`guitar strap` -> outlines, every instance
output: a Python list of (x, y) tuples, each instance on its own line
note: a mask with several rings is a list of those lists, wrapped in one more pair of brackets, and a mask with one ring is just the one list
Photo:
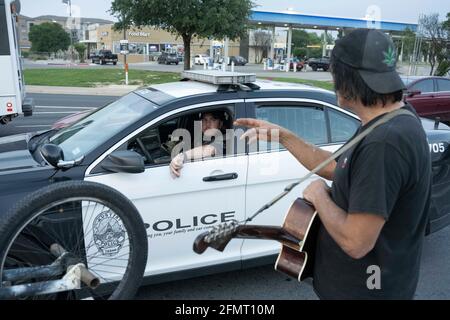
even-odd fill
[(334, 153), (331, 157), (324, 161), (306, 175), (296, 182), (291, 184), (285, 188), (283, 192), (261, 208), (255, 214), (249, 218), (244, 221), (246, 222), (250, 222), (258, 215), (271, 207), (276, 203), (283, 198), (292, 191), (295, 187), (304, 182), (312, 176), (316, 174), (347, 151), (353, 147), (357, 144), (368, 135), (376, 128), (381, 125), (400, 115), (407, 115), (412, 116), (417, 119), (416, 115), (410, 111), (405, 109), (398, 109), (391, 112), (387, 113), (365, 130), (360, 133), (356, 136), (349, 142), (341, 148)]

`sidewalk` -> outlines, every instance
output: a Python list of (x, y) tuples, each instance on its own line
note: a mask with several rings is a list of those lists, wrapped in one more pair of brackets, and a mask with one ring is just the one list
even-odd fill
[(29, 93), (55, 94), (65, 95), (63, 94), (78, 95), (86, 95), (109, 96), (122, 96), (126, 94), (139, 88), (141, 86), (131, 85), (127, 86), (123, 85), (112, 85), (101, 87), (90, 88), (74, 87), (67, 87), (45, 86), (38, 86), (26, 85), (26, 92)]

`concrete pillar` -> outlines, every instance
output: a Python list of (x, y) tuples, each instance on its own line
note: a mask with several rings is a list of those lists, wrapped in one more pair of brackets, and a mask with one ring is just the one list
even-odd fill
[(275, 40), (276, 36), (275, 29), (276, 27), (274, 26), (272, 30), (272, 41), (270, 51), (269, 58), (274, 59), (275, 51), (275, 44), (276, 38)]
[(224, 45), (224, 61), (226, 65), (228, 65), (229, 51), (229, 38), (227, 38), (229, 37), (225, 38)]
[(399, 60), (401, 62), (403, 62), (404, 48), (404, 39), (402, 36), (401, 43), (401, 50)]
[(214, 39), (212, 38), (210, 38), (210, 58), (213, 63), (214, 61)]
[(285, 61), (287, 70), (289, 70), (289, 66), (290, 60), (292, 53), (292, 26), (289, 26), (288, 32), (287, 49), (287, 61)]
[(326, 55), (327, 38), (327, 29), (325, 29), (323, 35), (323, 48), (322, 57), (325, 57)]

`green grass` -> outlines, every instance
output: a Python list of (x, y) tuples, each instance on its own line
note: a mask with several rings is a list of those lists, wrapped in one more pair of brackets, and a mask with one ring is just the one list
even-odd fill
[[(124, 70), (116, 69), (53, 69), (29, 69), (24, 71), (26, 85), (58, 86), (77, 87), (93, 87), (109, 85), (113, 84), (118, 85), (125, 83), (125, 77)], [(180, 77), (178, 73), (158, 72), (138, 70), (129, 70), (129, 85), (148, 85), (179, 81)]]
[(273, 78), (265, 77), (263, 78), (266, 79), (273, 81), (296, 83), (314, 86), (328, 90), (334, 91), (334, 86), (333, 82), (326, 81), (310, 80), (294, 78), (285, 78), (277, 77)]
[[(124, 71), (120, 69), (62, 69), (57, 68), (53, 69), (31, 69), (25, 70), (25, 80), (27, 85), (57, 86), (76, 87), (95, 87), (109, 85), (113, 84), (118, 85), (125, 83), (125, 78)], [(146, 86), (156, 84), (179, 81), (181, 76), (177, 73), (148, 71), (140, 70), (129, 70), (129, 84)], [(294, 78), (289, 78), (277, 77), (273, 78), (263, 77), (265, 79), (276, 81), (305, 84), (329, 90), (333, 90), (333, 83), (326, 81), (309, 80)]]

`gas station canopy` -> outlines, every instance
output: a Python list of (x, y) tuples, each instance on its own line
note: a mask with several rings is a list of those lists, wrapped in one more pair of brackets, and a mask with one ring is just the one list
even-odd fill
[(374, 28), (389, 32), (400, 32), (408, 29), (415, 32), (418, 26), (417, 24), (393, 22), (369, 19), (359, 19), (349, 18), (331, 17), (308, 15), (301, 14), (293, 11), (280, 12), (258, 11), (253, 11), (250, 20), (253, 24), (274, 26), (279, 27), (294, 27), (308, 29), (334, 30), (364, 28)]

